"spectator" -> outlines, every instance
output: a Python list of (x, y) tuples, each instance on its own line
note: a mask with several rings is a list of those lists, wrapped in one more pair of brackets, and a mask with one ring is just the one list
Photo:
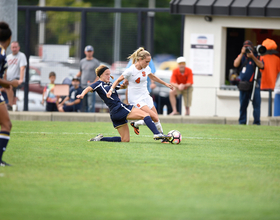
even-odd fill
[[(254, 52), (254, 47), (251, 41), (246, 40), (243, 45), (241, 52), (238, 56), (234, 61), (234, 67), (239, 68), (240, 71), (239, 76), (240, 80), (239, 84), (240, 96), (239, 94), (240, 104), (240, 109), (239, 124), (246, 124), (247, 116), (247, 109), (251, 96), (253, 83), (249, 84), (248, 82), (253, 82), (254, 79), (256, 66), (263, 70), (264, 64), (257, 56), (256, 52)], [(253, 112), (254, 120), (253, 124), (260, 125), (260, 107), (261, 103), (260, 90), (260, 80), (257, 80), (253, 100), (253, 106), (254, 110)], [(240, 85), (246, 85), (243, 89)]]
[(183, 95), (186, 111), (185, 115), (190, 115), (190, 109), (192, 101), (192, 97), (193, 87), (192, 88), (193, 82), (193, 76), (192, 71), (190, 68), (186, 67), (186, 59), (183, 57), (179, 57), (178, 59), (177, 57), (178, 68), (174, 69), (171, 78), (170, 82), (175, 89), (176, 90), (171, 90), (169, 94), (170, 104), (171, 102), (172, 111), (169, 115), (177, 115), (180, 113), (177, 111), (176, 104), (176, 96), (181, 94)]
[(70, 89), (69, 96), (66, 97), (58, 106), (59, 113), (60, 112), (76, 112), (80, 111), (81, 105), (82, 104), (80, 99), (76, 97), (76, 96), (81, 94), (83, 90), (82, 89), (80, 86), (80, 82), (79, 78), (75, 77), (72, 80), (72, 86)]
[[(279, 86), (280, 80), (279, 82), (280, 64), (280, 58), (276, 55), (279, 51), (276, 51), (277, 47), (277, 44), (272, 40), (267, 38), (267, 39), (262, 42), (262, 45), (265, 46), (267, 50), (265, 54), (261, 56), (261, 59), (266, 65), (265, 69), (261, 70), (262, 74), (261, 85), (261, 90), (274, 90), (275, 92), (274, 105), (274, 116), (279, 116), (280, 114), (280, 107), (279, 103), (280, 97), (279, 90)], [(277, 77), (278, 75), (278, 79), (277, 81)]]
[[(80, 70), (76, 76), (77, 77), (81, 77), (81, 84), (82, 88), (86, 88), (87, 86), (92, 84), (98, 80), (95, 73), (95, 69), (100, 65), (100, 63), (97, 59), (93, 57), (94, 52), (94, 48), (90, 45), (87, 45), (84, 50), (86, 57), (80, 61)], [(88, 93), (84, 99), (83, 104), (83, 110), (87, 112), (95, 112), (95, 93)]]
[(57, 107), (57, 103), (58, 99), (57, 98), (54, 94), (54, 91), (56, 75), (55, 72), (50, 72), (49, 74), (49, 78), (50, 82), (44, 89), (42, 96), (42, 105), (44, 105), (44, 101), (46, 97), (46, 111), (58, 111)]
[(262, 74), (261, 85), (261, 90), (272, 90), (274, 89), (278, 73), (280, 72), (280, 58), (276, 55), (275, 54), (279, 52), (277, 50), (276, 52), (277, 46), (277, 45), (274, 40), (269, 39), (267, 39), (263, 41), (262, 45), (265, 46), (267, 50), (265, 54), (261, 56), (261, 59), (266, 65), (265, 69), (261, 70)]
[(279, 73), (277, 78), (275, 87), (274, 92), (275, 92), (274, 103), (274, 116), (277, 117), (275, 116), (280, 116), (280, 73)]
[(25, 71), (27, 63), (26, 57), (24, 53), (20, 52), (20, 47), (19, 42), (15, 41), (11, 43), (11, 48), (12, 54), (9, 54), (7, 57), (8, 66), (6, 78), (9, 82), (15, 79), (19, 81), (19, 86), (15, 88), (11, 87), (7, 89), (6, 90), (8, 98), (8, 110), (12, 110), (12, 105), (16, 104), (16, 90), (21, 87), (23, 82), (24, 82)]

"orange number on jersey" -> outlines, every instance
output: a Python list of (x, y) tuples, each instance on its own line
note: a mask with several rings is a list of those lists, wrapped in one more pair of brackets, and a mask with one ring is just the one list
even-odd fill
[(140, 77), (135, 80), (136, 83), (140, 83)]
[(143, 70), (142, 75), (144, 78), (146, 75), (146, 74)]

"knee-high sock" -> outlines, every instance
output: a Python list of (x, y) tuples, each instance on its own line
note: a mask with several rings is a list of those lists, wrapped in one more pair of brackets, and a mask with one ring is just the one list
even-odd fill
[(157, 123), (156, 121), (155, 124), (157, 128), (160, 133), (163, 133), (163, 129), (161, 124), (160, 121), (160, 119)]
[(146, 125), (144, 121), (145, 120), (139, 120), (137, 121), (133, 124), (137, 127)]
[(100, 141), (115, 142), (121, 142), (121, 137), (116, 136), (114, 137), (103, 137)]
[(159, 134), (160, 133), (156, 127), (154, 122), (152, 120), (150, 116), (146, 116), (144, 119), (145, 124), (146, 124), (153, 133), (154, 134)]
[(10, 133), (5, 131), (0, 131), (0, 161), (2, 161), (2, 157), (4, 152), (6, 149), (8, 142), (10, 138)]

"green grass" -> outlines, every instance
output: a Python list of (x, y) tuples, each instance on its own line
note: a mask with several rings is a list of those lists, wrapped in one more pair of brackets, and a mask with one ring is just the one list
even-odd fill
[(264, 126), (195, 125), (181, 124), (163, 124), (165, 132), (176, 128), (183, 134), (183, 141), (180, 145), (163, 144), (152, 139), (152, 133), (145, 127), (140, 128), (140, 136), (136, 136), (131, 129), (131, 143), (86, 142), (100, 132), (107, 136), (119, 135), (110, 123), (40, 122), (14, 121), (9, 145), (3, 159), (14, 166), (0, 169), (0, 219), (7, 220), (20, 220), (105, 219), (215, 219), (280, 219), (280, 128)]

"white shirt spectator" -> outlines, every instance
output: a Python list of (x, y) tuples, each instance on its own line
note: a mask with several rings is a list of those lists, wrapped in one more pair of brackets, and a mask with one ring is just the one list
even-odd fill
[[(16, 79), (20, 79), (20, 68), (27, 65), (27, 62), (25, 54), (19, 51), (16, 55), (10, 54), (7, 57), (8, 68), (7, 71), (7, 80), (11, 81), (12, 80)], [(25, 78), (24, 76), (23, 80), (23, 82)]]

